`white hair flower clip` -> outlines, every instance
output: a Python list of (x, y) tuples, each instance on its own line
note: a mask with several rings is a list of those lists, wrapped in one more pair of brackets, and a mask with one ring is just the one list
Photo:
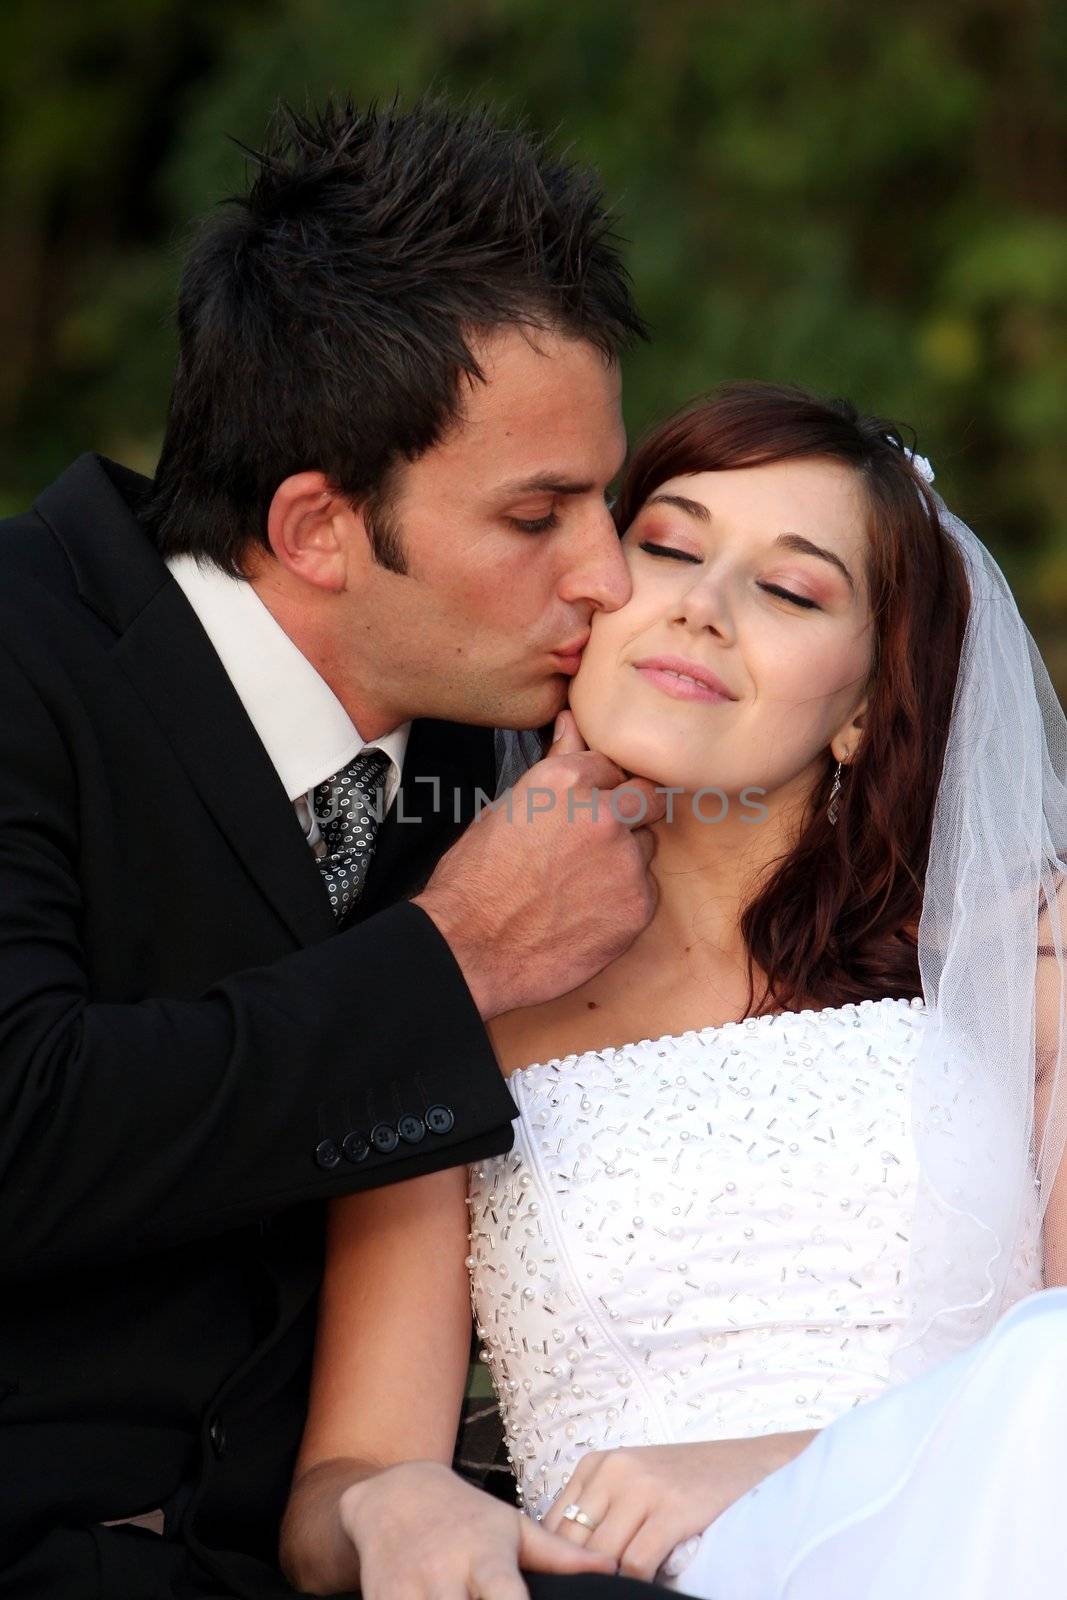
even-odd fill
[(904, 453), (920, 476), (928, 483), (932, 484), (935, 480), (935, 472), (929, 460), (925, 457), (917, 454), (908, 447), (904, 447)]

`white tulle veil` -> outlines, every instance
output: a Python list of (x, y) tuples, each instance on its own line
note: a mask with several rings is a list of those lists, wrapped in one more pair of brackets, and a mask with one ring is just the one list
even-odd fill
[[(928, 1014), (914, 1075), (913, 1122), (919, 1173), (909, 1244), (905, 1319), (893, 1359), (894, 1377), (907, 1378), (976, 1341), (1027, 1287), (1027, 1245), (1034, 1240), (1053, 1195), (1067, 1143), (1067, 970), (1063, 921), (1067, 902), (1067, 722), (1037, 649), (998, 565), (973, 532), (936, 497), (942, 526), (961, 552), (970, 590), (970, 606), (935, 812), (918, 937), (922, 990)], [(536, 733), (497, 730), (498, 795), (515, 782), (540, 755)], [(1067, 1259), (1055, 1267), (1062, 1282)]]
[(970, 591), (970, 606), (933, 822), (918, 938), (920, 973), (928, 1020), (915, 1069), (913, 1115), (920, 1174), (911, 1233), (907, 1299), (912, 1309), (893, 1360), (900, 1378), (924, 1369), (985, 1334), (1022, 1288), (1026, 1250), (1049, 1206), (1062, 1161), (1067, 1131), (1067, 992), (1063, 921), (1067, 844), (1067, 722), (1037, 649), (998, 565), (972, 531), (937, 500), (941, 524), (962, 555)]

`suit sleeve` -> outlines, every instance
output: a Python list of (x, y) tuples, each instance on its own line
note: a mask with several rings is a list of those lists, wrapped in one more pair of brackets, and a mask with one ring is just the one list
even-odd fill
[(40, 694), (7, 652), (0, 648), (0, 1280), (15, 1281), (52, 1272), (62, 1264), (135, 1255), (261, 1219), (292, 1204), (412, 1177), (509, 1149), (515, 1108), (479, 1014), (449, 946), (422, 909), (404, 901), (317, 945), (222, 979), (197, 999), (150, 998), (131, 1004), (98, 1003), (91, 998), (80, 939), (76, 781), (71, 761)]

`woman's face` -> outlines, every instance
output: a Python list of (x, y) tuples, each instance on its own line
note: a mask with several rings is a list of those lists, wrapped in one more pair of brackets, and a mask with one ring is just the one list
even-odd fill
[[(854, 471), (842, 463), (812, 459), (701, 473), (669, 480), (650, 496), (621, 540), (634, 584), (631, 600), (617, 611), (596, 613), (579, 671), (572, 682), (570, 704), (585, 743), (606, 754), (625, 770), (689, 792), (712, 786), (734, 796), (747, 786), (762, 786), (770, 797), (811, 768), (812, 781), (822, 772), (832, 740), (854, 753), (859, 737), (851, 722), (863, 709), (874, 644), (866, 577), (866, 511), (861, 483)], [(676, 665), (709, 671), (719, 686), (711, 691), (641, 664), (658, 657), (677, 657)]]

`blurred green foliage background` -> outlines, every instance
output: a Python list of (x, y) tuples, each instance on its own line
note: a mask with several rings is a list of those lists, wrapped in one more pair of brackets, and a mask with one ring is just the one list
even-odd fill
[(635, 284), (655, 341), (626, 362), (627, 419), (634, 433), (687, 397), (725, 376), (795, 380), (911, 424), (938, 471), (938, 486), (1002, 559), (1063, 693), (1067, 675), (1067, 6), (1024, 0), (897, 0), (892, 6), (825, 0), (165, 0), (7, 0), (0, 14), (0, 319), (0, 502), (17, 508), (79, 451), (94, 447), (150, 472), (158, 448), (174, 349), (172, 307), (183, 237), (192, 218), (244, 183), (245, 157), (227, 135), (256, 145), (275, 98), (411, 96), (428, 87), (492, 102), (598, 166), (621, 212)]

